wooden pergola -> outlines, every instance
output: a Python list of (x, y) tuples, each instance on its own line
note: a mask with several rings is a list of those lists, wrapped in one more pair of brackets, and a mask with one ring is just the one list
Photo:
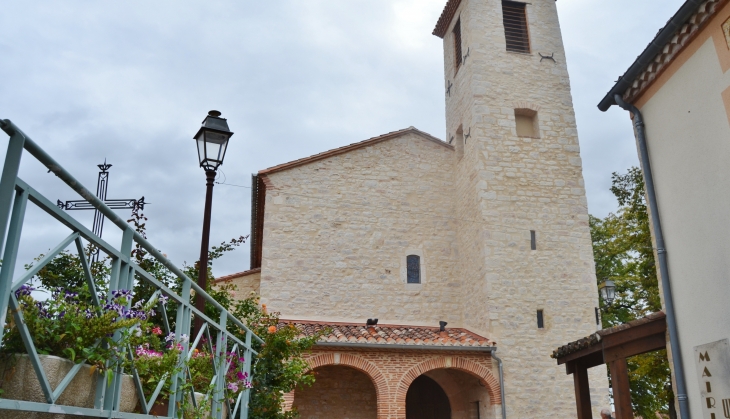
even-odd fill
[(666, 348), (666, 315), (660, 311), (628, 323), (601, 330), (587, 337), (563, 346), (554, 351), (552, 357), (557, 360), (558, 365), (565, 364), (567, 374), (573, 374), (575, 390), (578, 419), (592, 419), (592, 414), (588, 376), (588, 369), (605, 363), (609, 365), (611, 376), (616, 419), (633, 419), (633, 414), (626, 359), (633, 356)]

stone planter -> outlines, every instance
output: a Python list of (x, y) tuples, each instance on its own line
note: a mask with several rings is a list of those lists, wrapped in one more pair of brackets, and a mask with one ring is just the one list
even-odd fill
[[(0, 365), (2, 376), (0, 387), (3, 391), (2, 398), (35, 402), (46, 403), (40, 384), (28, 356), (24, 354), (20, 354)], [(55, 403), (59, 405), (93, 408), (98, 374), (92, 374), (90, 365), (84, 365)], [(39, 355), (40, 360), (52, 389), (56, 388), (75, 364), (71, 360), (49, 355)], [(137, 404), (138, 400), (132, 377), (125, 374), (122, 379), (122, 391), (120, 400), (120, 411), (125, 412), (132, 412)], [(22, 412), (23, 419), (70, 419), (77, 416), (68, 415), (30, 412)], [(0, 410), (0, 419), (14, 419), (21, 416), (20, 412), (8, 410)]]

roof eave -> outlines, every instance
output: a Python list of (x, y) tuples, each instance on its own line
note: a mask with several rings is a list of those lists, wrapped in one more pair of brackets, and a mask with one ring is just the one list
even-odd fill
[(432, 345), (418, 345), (396, 344), (368, 343), (329, 342), (317, 342), (314, 346), (327, 347), (354, 348), (363, 349), (380, 349), (403, 350), (457, 351), (484, 352), (492, 352), (497, 350), (496, 346), (454, 346)]
[(625, 73), (619, 79), (614, 86), (605, 96), (598, 105), (599, 110), (603, 112), (607, 111), (611, 106), (616, 104), (615, 99), (616, 94), (623, 95), (635, 80), (665, 46), (669, 43), (676, 33), (706, 0), (687, 0), (679, 10), (657, 34), (654, 39), (637, 58)]

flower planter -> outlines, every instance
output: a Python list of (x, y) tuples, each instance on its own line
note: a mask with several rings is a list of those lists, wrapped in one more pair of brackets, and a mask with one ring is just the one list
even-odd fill
[[(2, 398), (35, 402), (46, 403), (39, 381), (28, 356), (24, 354), (17, 354), (14, 358), (1, 363), (2, 379), (0, 387), (3, 391)], [(96, 391), (98, 374), (92, 373), (90, 365), (84, 365), (64, 391), (55, 404), (70, 406), (93, 408)], [(52, 389), (56, 388), (75, 364), (71, 360), (49, 355), (39, 355), (40, 360)], [(122, 388), (120, 406), (121, 412), (132, 412), (137, 404), (138, 400), (136, 390), (131, 376), (125, 374), (122, 379)], [(22, 419), (70, 419), (77, 416), (32, 412), (23, 412)], [(14, 419), (19, 417), (19, 412), (10, 410), (0, 410), (0, 419)]]

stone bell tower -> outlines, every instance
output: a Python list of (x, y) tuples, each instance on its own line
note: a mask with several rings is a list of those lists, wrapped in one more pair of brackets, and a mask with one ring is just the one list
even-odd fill
[[(449, 0), (433, 33), (443, 39), (447, 139), (455, 148), (455, 217), (459, 219), (459, 252), (458, 275), (464, 283), (464, 326), (485, 334), (497, 342), (499, 356), (504, 360), (506, 403), (509, 417), (575, 417), (572, 378), (549, 357), (551, 351), (566, 342), (588, 335), (597, 329), (597, 290), (578, 137), (565, 56), (555, 0), (533, 0), (529, 3), (503, 0)], [(598, 403), (597, 409), (608, 406), (606, 372), (602, 367), (591, 370), (592, 400)]]

